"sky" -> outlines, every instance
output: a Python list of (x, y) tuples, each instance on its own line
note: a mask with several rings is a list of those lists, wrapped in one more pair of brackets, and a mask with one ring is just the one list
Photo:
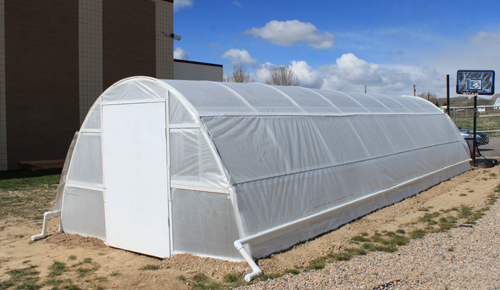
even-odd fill
[(290, 0), (251, 0), (226, 1), (174, 0), (174, 33), (183, 37), (181, 41), (174, 41), (174, 58), (187, 58), (194, 61), (222, 64), (227, 71), (234, 64), (244, 64), (254, 82), (264, 82), (269, 76), (269, 70), (276, 66), (289, 64), (303, 87), (363, 92), (366, 84), (368, 93), (379, 93), (392, 96), (413, 95), (413, 85), (416, 85), (416, 93), (431, 92), (441, 97), (446, 97), (446, 75), (450, 74), (450, 93), (452, 97), (456, 95), (455, 90), (457, 70), (494, 70), (500, 74), (500, 1), (429, 0), (353, 0), (349, 1), (323, 0), (304, 1)]

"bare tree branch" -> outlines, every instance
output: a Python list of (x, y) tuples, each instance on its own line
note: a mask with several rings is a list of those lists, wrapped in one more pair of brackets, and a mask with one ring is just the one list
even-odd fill
[(272, 69), (271, 68), (270, 75), (271, 73), (270, 79), (266, 79), (266, 84), (286, 86), (296, 86), (300, 85), (300, 82), (297, 76), (293, 73), (291, 65), (287, 66), (283, 64), (279, 66)]
[(179, 57), (174, 57), (174, 59), (185, 60), (189, 60), (190, 58), (191, 57), (187, 54), (185, 53), (183, 54)]
[(232, 68), (233, 72), (232, 71), (232, 76), (233, 82), (240, 83), (245, 83), (249, 82), (250, 78), (250, 76), (244, 64), (234, 64)]
[(434, 93), (428, 92), (424, 92), (418, 95), (417, 96), (424, 99), (428, 100), (437, 106), (438, 106), (438, 96)]
[(230, 69), (229, 67), (225, 67), (224, 70), (223, 78), (223, 82), (230, 82)]
[(250, 75), (247, 71), (246, 66), (243, 64), (233, 64), (232, 66), (232, 70), (231, 72), (228, 68), (224, 77), (224, 81), (231, 82), (242, 83), (246, 83), (250, 82)]

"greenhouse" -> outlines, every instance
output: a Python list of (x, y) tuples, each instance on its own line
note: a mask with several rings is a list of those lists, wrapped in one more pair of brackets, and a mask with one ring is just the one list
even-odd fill
[(75, 137), (68, 153), (53, 214), (61, 214), (61, 231), (102, 239), (110, 246), (157, 257), (167, 257), (177, 253), (191, 253), (202, 256), (248, 261), (254, 271), (245, 278), (249, 279), (261, 273), (253, 260), (293, 246), (384, 206), (397, 202), (470, 169), (469, 148), (449, 117), (428, 101), (413, 97), (390, 97), (379, 94), (345, 93), (331, 90), (273, 86), (256, 83), (244, 84), (201, 81), (162, 80), (146, 77), (131, 77), (118, 82), (105, 91), (96, 101)]

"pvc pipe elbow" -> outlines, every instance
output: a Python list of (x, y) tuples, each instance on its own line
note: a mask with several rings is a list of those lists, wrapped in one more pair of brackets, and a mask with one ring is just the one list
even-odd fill
[(240, 241), (242, 240), (236, 240), (234, 243), (235, 248), (237, 249), (242, 256), (247, 262), (250, 266), (253, 272), (245, 275), (244, 278), (247, 282), (251, 281), (254, 278), (258, 276), (262, 275), (262, 271), (259, 266), (255, 263), (253, 259), (248, 253), (244, 247), (242, 242)]
[(42, 233), (37, 235), (34, 235), (31, 237), (33, 241), (44, 238), (47, 234), (46, 233), (47, 222), (49, 217), (55, 215), (57, 215), (61, 213), (61, 210), (55, 210), (57, 211), (53, 211), (45, 212), (44, 215), (43, 226)]
[(245, 281), (249, 282), (250, 281), (254, 278), (262, 275), (262, 272), (260, 268), (256, 269), (252, 269), (255, 270), (251, 273), (245, 275), (244, 277)]
[(234, 245), (237, 251), (240, 251), (243, 247), (243, 246), (239, 240), (236, 240), (234, 243)]
[(35, 240), (41, 239), (45, 237), (45, 236), (43, 233), (41, 234), (31, 236), (32, 241), (37, 241)]

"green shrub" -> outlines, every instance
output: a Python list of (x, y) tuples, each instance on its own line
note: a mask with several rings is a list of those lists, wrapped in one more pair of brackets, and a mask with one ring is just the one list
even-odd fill
[(326, 259), (325, 257), (319, 257), (321, 258), (314, 259), (309, 262), (308, 270), (309, 269), (315, 270), (322, 269), (325, 267), (325, 263)]
[(399, 249), (395, 246), (393, 245), (390, 245), (386, 246), (376, 246), (374, 247), (375, 251), (380, 251), (390, 253), (395, 252)]
[(331, 254), (327, 255), (334, 260), (339, 261), (347, 261), (351, 259), (352, 258), (352, 254), (345, 252), (341, 252), (339, 253)]
[(364, 249), (358, 248), (348, 248), (344, 250), (346, 251), (344, 252), (346, 252), (352, 255), (366, 255), (366, 251)]
[(465, 205), (462, 205), (460, 209), (458, 214), (458, 218), (467, 218), (473, 214), (472, 209), (469, 207)]
[(78, 272), (80, 277), (83, 277), (90, 273), (93, 270), (88, 268), (83, 268), (81, 267), (77, 269)]
[(359, 235), (361, 236), (356, 236), (352, 238), (351, 237), (351, 241), (362, 242), (369, 242), (371, 241), (370, 238), (366, 238), (366, 237)]
[(387, 244), (390, 245), (397, 245), (402, 246), (408, 244), (410, 239), (404, 236), (398, 235), (394, 235), (391, 239), (387, 241)]
[(147, 270), (158, 270), (159, 268), (159, 266), (157, 265), (152, 264), (148, 264), (146, 265), (140, 269), (144, 271)]
[(276, 273), (273, 273), (269, 274), (264, 274), (259, 277), (259, 280), (264, 281), (266, 281), (270, 279), (274, 279), (278, 278), (282, 276), (282, 274)]
[(427, 232), (423, 230), (416, 230), (410, 233), (410, 238), (412, 239), (416, 239), (423, 238), (426, 234)]
[(193, 277), (193, 279), (194, 281), (199, 283), (206, 282), (210, 279), (205, 275), (203, 273), (199, 273), (197, 274)]
[(232, 272), (225, 275), (224, 276), (223, 281), (227, 283), (235, 283), (240, 281), (243, 279), (243, 275), (242, 274), (235, 271), (232, 271)]
[(287, 273), (289, 273), (295, 275), (299, 274), (300, 272), (300, 270), (296, 269), (288, 269), (284, 272)]
[(61, 275), (62, 273), (67, 271), (68, 269), (65, 264), (65, 263), (57, 261), (53, 261), (55, 262), (48, 268), (53, 271), (49, 272), (49, 278), (54, 278)]

